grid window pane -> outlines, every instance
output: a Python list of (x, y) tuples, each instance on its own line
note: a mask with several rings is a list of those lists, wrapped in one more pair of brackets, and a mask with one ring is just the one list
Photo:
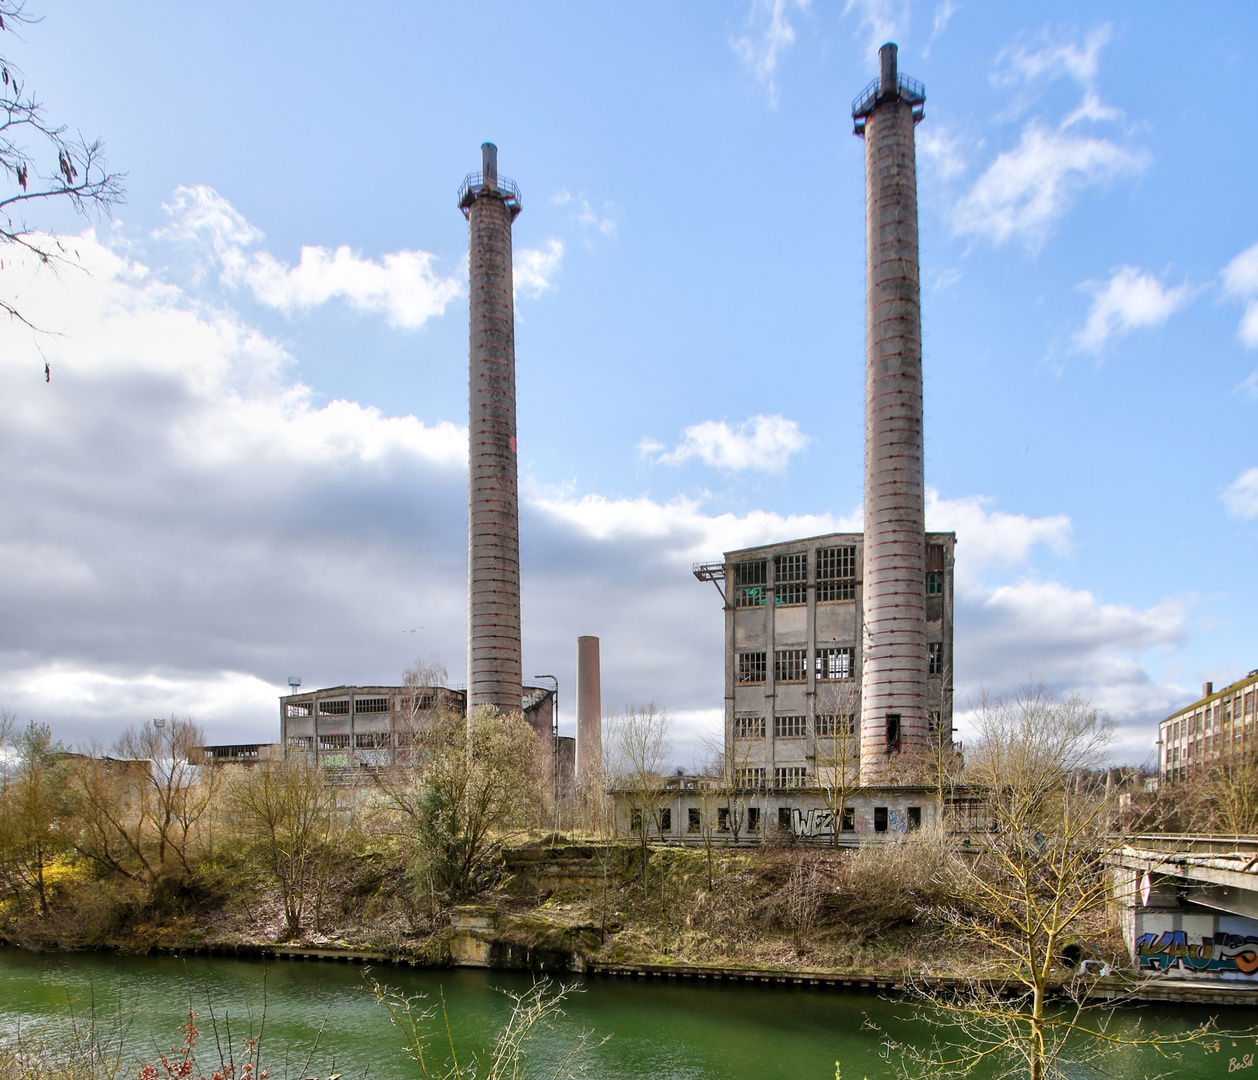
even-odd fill
[(766, 678), (766, 652), (746, 652), (737, 654), (737, 682), (742, 684), (764, 683)]
[(776, 682), (801, 682), (806, 680), (807, 672), (806, 662), (807, 650), (803, 649), (776, 650), (775, 655), (774, 677)]
[(776, 556), (774, 560), (775, 566), (775, 582), (779, 584), (786, 582), (807, 582), (807, 552), (796, 554)]
[(942, 656), (942, 643), (929, 643), (928, 673), (931, 675), (940, 675), (943, 669)]
[(766, 774), (765, 768), (740, 768), (735, 770), (734, 777), (736, 787), (744, 789), (759, 790), (765, 788)]
[(774, 772), (774, 786), (780, 789), (801, 788), (806, 785), (807, 772), (805, 767), (775, 767)]
[(774, 738), (793, 738), (807, 736), (807, 717), (802, 716), (774, 716)]
[(854, 714), (818, 714), (815, 719), (815, 735), (820, 738), (833, 738), (841, 735), (854, 736), (856, 732), (856, 719)]
[(822, 680), (851, 679), (852, 675), (853, 650), (849, 646), (840, 648), (823, 648), (818, 650), (815, 658), (816, 678)]
[(775, 587), (775, 604), (781, 606), (795, 606), (807, 604), (807, 585), (802, 582), (788, 582), (780, 584)]
[(856, 550), (854, 546), (819, 549), (817, 555), (817, 601), (851, 600), (855, 598)]
[(739, 716), (734, 718), (734, 739), (761, 739), (765, 737), (766, 724), (764, 716)]
[(354, 712), (357, 714), (372, 713), (385, 713), (389, 711), (387, 697), (379, 697), (375, 698), (360, 698), (355, 700), (354, 705)]

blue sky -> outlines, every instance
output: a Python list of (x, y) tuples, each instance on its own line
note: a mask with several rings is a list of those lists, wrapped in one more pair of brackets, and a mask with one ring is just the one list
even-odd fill
[(111, 167), (127, 173), (128, 202), (108, 222), (52, 213), (37, 225), (75, 237), (82, 268), (57, 277), (7, 261), (0, 284), (59, 334), (40, 338), (1, 326), (0, 379), (14, 413), (0, 436), (2, 498), (0, 703), (75, 740), (111, 739), (126, 722), (172, 711), (194, 715), (216, 740), (272, 737), (277, 696), (292, 673), (311, 685), (396, 681), (416, 653), (441, 658), (462, 681), (465, 623), (466, 228), (454, 194), (488, 139), (525, 198), (515, 229), (526, 671), (556, 673), (570, 702), (576, 636), (602, 636), (608, 704), (654, 699), (677, 716), (677, 759), (689, 763), (700, 735), (720, 724), (722, 614), (716, 593), (689, 576), (690, 563), (738, 546), (859, 525), (862, 472), (864, 220), (862, 143), (852, 135), (848, 103), (873, 75), (876, 46), (898, 40), (902, 70), (926, 83), (926, 119), (918, 129), (929, 526), (958, 530), (957, 684), (961, 700), (1033, 679), (1087, 694), (1120, 722), (1117, 759), (1143, 759), (1159, 717), (1192, 698), (1205, 678), (1225, 683), (1258, 665), (1250, 583), (1258, 516), (1258, 210), (1253, 199), (1257, 119), (1246, 106), (1258, 20), (1249, 4), (1172, 5), (853, 2), (844, 4), (528, 5), (219, 6), (62, 4), (8, 47), (53, 116), (105, 141)]

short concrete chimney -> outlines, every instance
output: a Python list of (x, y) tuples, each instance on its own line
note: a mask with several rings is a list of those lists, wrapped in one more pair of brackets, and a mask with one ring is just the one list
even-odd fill
[(492, 187), (496, 187), (498, 174), (497, 159), (497, 148), (495, 144), (488, 142), (482, 144), (482, 184)]
[(898, 49), (896, 43), (886, 43), (879, 51), (880, 68), (879, 85), (879, 95), (892, 94), (896, 92), (898, 78), (897, 55)]
[(597, 779), (602, 760), (601, 733), (601, 694), (600, 639), (595, 636), (582, 636), (577, 638), (576, 689), (577, 733), (576, 740), (576, 772), (578, 783), (583, 784)]
[(1207, 698), (1213, 694), (1213, 684), (1211, 681), (1203, 682), (1202, 697)]

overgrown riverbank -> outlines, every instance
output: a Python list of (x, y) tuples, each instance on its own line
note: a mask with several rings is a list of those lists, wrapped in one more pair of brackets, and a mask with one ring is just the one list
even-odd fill
[[(431, 965), (465, 961), (469, 927), (476, 940), (574, 954), (591, 963), (806, 969), (888, 977), (968, 977), (996, 972), (996, 959), (953, 935), (930, 911), (940, 900), (934, 880), (935, 843), (931, 837), (843, 852), (797, 847), (744, 851), (653, 847), (644, 875), (636, 843), (579, 842), (550, 837), (505, 849), (499, 880), (471, 905), (446, 904), (415, 886), (399, 853), (386, 845), (347, 850), (312, 901), (305, 934), (289, 937), (279, 888), (239, 853), (215, 852), (178, 890), (149, 889), (100, 875), (89, 861), (66, 854), (49, 868), (47, 918), (10, 902), (0, 907), (0, 934), (13, 943), (36, 949), (117, 948), (138, 953), (156, 948), (227, 948), (281, 944), (379, 954)], [(1099, 914), (1078, 941), (1085, 953), (1121, 965), (1124, 951), (1118, 935)]]

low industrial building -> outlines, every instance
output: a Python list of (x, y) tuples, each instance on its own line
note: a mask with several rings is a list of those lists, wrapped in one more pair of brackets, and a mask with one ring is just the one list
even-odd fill
[(1176, 783), (1203, 775), (1218, 767), (1253, 760), (1258, 749), (1258, 734), (1255, 730), (1255, 714), (1258, 709), (1258, 668), (1243, 678), (1215, 692), (1212, 683), (1205, 682), (1201, 698), (1160, 722), (1158, 739), (1159, 775), (1162, 783)]
[[(405, 761), (409, 750), (417, 744), (442, 713), (466, 714), (466, 692), (463, 688), (394, 686), (339, 686), (280, 697), (280, 744), (284, 758), (297, 757), (319, 767), (338, 771), (337, 779), (348, 782)], [(558, 754), (560, 794), (571, 788), (576, 740), (556, 736), (554, 728), (554, 690), (542, 687), (522, 687), (523, 716), (538, 735), (549, 777), (551, 756)]]

